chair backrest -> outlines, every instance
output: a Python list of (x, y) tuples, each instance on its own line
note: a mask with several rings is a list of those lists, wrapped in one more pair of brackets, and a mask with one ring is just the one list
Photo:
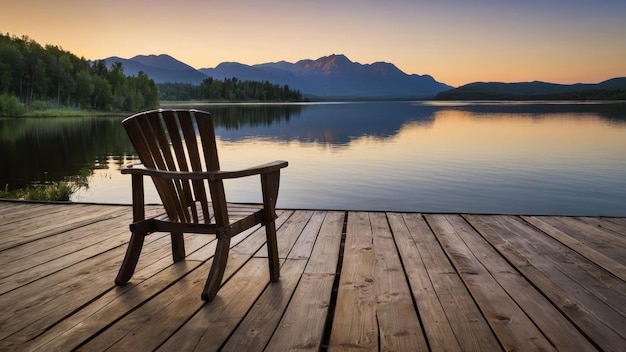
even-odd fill
[[(160, 109), (140, 113), (127, 118), (122, 122), (133, 145), (142, 163), (149, 168), (172, 171), (216, 171), (220, 170), (212, 118), (208, 112), (193, 110), (168, 110)], [(218, 227), (229, 223), (223, 185), (223, 181), (183, 180), (175, 180), (153, 177), (153, 180), (167, 214), (171, 221), (190, 223), (212, 223), (212, 215)], [(196, 202), (200, 202), (201, 214), (196, 209)], [(214, 211), (211, 215), (210, 208)]]

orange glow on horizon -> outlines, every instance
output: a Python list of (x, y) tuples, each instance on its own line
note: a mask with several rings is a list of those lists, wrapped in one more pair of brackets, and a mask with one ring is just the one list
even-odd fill
[(610, 2), (563, 7), (533, 0), (531, 4), (499, 4), (454, 2), (439, 4), (423, 1), (393, 1), (381, 3), (348, 0), (336, 3), (298, 3), (276, 0), (261, 3), (245, 0), (226, 3), (205, 2), (197, 0), (134, 2), (115, 0), (103, 3), (82, 2), (75, 0), (56, 2), (35, 0), (27, 2), (5, 4), (0, 15), (0, 31), (18, 36), (26, 35), (43, 45), (56, 45), (85, 59), (100, 59), (112, 56), (128, 57), (165, 53), (196, 68), (214, 67), (224, 61), (234, 61), (249, 65), (283, 60), (294, 62), (303, 59), (313, 59), (332, 54), (344, 54), (353, 61), (365, 64), (381, 61), (393, 63), (407, 74), (429, 74), (438, 81), (454, 86), (480, 81), (516, 82), (537, 80), (555, 83), (596, 83), (610, 78), (626, 76), (626, 65), (622, 62), (626, 54), (626, 4)]

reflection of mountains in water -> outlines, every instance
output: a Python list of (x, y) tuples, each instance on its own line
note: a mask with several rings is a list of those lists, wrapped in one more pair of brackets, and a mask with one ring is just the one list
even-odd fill
[(460, 110), (476, 114), (517, 114), (526, 116), (533, 115), (568, 114), (579, 114), (586, 113), (595, 115), (610, 122), (622, 122), (626, 123), (626, 103), (622, 102), (609, 103), (605, 102), (596, 103), (591, 102), (511, 102), (448, 102), (436, 105), (440, 109)]
[(251, 138), (259, 138), (283, 141), (311, 142), (341, 145), (363, 136), (382, 138), (393, 137), (406, 123), (429, 124), (434, 122), (436, 112), (450, 110), (460, 110), (484, 117), (496, 114), (506, 114), (536, 118), (557, 114), (593, 114), (612, 123), (626, 123), (626, 103), (605, 104), (587, 103), (529, 102), (525, 103), (481, 102), (449, 102), (432, 104), (427, 102), (353, 102), (348, 103), (278, 104), (249, 104), (200, 106), (196, 107), (211, 112), (214, 117), (217, 133), (222, 140), (233, 142)]
[[(268, 113), (273, 115), (257, 116), (260, 111), (242, 106), (233, 106), (228, 109), (218, 106), (212, 106), (206, 109), (214, 116), (217, 134), (224, 141), (237, 141), (253, 137), (258, 138), (286, 141), (314, 142), (332, 144), (348, 144), (351, 140), (364, 136), (370, 136), (380, 138), (387, 138), (393, 136), (408, 122), (424, 124), (433, 123), (435, 107), (404, 102), (399, 103), (387, 102), (369, 102), (367, 103), (333, 103), (294, 105), (280, 105), (287, 110), (263, 109), (263, 114)], [(249, 123), (250, 119), (257, 123)]]

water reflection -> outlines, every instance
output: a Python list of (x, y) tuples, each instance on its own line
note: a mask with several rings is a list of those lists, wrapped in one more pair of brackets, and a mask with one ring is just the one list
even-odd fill
[(378, 138), (389, 138), (394, 136), (406, 122), (416, 122), (422, 124), (432, 124), (435, 109), (429, 106), (413, 105), (402, 103), (345, 103), (343, 104), (322, 104), (305, 106), (297, 118), (293, 118), (287, 123), (274, 123), (270, 125), (258, 126), (244, 126), (235, 130), (220, 126), (217, 133), (223, 140), (232, 141), (238, 141), (252, 136), (282, 141), (291, 141), (295, 140), (305, 143), (313, 142), (340, 146), (348, 144), (351, 140), (365, 136), (370, 136)]
[(221, 105), (215, 105), (207, 107), (197, 106), (197, 108), (208, 108), (212, 114), (215, 126), (229, 130), (237, 130), (243, 128), (255, 128), (265, 126), (271, 126), (275, 124), (285, 123), (289, 123), (292, 117), (298, 117), (303, 108), (303, 105), (293, 104), (238, 104), (236, 105), (225, 104)]
[(498, 102), (474, 101), (470, 102), (462, 101), (438, 101), (436, 102), (425, 102), (426, 105), (436, 106), (439, 111), (463, 111), (478, 117), (485, 116), (487, 117), (500, 114), (509, 115), (525, 116), (535, 118), (543, 116), (544, 117), (556, 114), (566, 114), (571, 116), (582, 114), (592, 114), (608, 122), (626, 123), (626, 102), (574, 102), (570, 101), (554, 102)]
[[(186, 106), (210, 111), (214, 115), (223, 169), (245, 167), (276, 159), (290, 160), (282, 179), (279, 206), (293, 208), (320, 208), (438, 212), (474, 212), (603, 215), (626, 215), (626, 127), (626, 110), (623, 104), (552, 104), (424, 102), (366, 102), (362, 103), (196, 105)], [(89, 187), (77, 193), (73, 200), (119, 203), (130, 203), (130, 178), (119, 174), (119, 167), (134, 158), (134, 152), (120, 123), (122, 118), (85, 117), (81, 118), (36, 118), (0, 119), (0, 185), (21, 186), (35, 181), (56, 180), (87, 172), (90, 176)], [(226, 185), (232, 201), (256, 201), (256, 185), (233, 182)], [(159, 202), (156, 193), (149, 191), (146, 197), (150, 202)]]
[(0, 118), (0, 186), (12, 188), (22, 187), (33, 182), (60, 181), (69, 176), (88, 174), (97, 168), (106, 167), (106, 160), (110, 155), (121, 156), (134, 153), (133, 149), (120, 124), (121, 118), (82, 117), (78, 118)]
[(405, 123), (416, 122), (423, 124), (432, 124), (436, 107), (426, 105), (401, 102), (361, 102), (359, 103), (277, 104), (249, 104), (231, 105), (209, 104), (177, 105), (176, 107), (194, 108), (210, 111), (215, 118), (217, 133), (223, 140), (238, 141), (251, 138), (264, 138), (279, 141), (288, 141), (313, 142), (336, 145), (345, 145), (355, 138), (363, 136), (373, 136), (379, 138), (389, 138), (396, 134)]

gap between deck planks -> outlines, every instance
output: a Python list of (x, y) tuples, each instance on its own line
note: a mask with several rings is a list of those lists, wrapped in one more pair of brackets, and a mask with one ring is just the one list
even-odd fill
[(129, 238), (130, 207), (84, 204), (0, 203), (0, 310), (0, 350), (62, 351), (75, 349), (88, 351), (113, 350), (281, 351), (304, 350), (490, 351), (515, 349), (619, 351), (625, 343), (626, 289), (623, 276), (626, 256), (626, 221), (622, 218), (476, 215), (330, 211), (316, 210), (280, 210), (277, 221), (282, 279), (276, 284), (269, 284), (264, 229), (256, 227), (233, 238), (225, 280), (216, 300), (206, 305), (199, 297), (216, 246), (212, 236), (186, 235), (187, 260), (172, 264), (168, 234), (159, 233), (149, 236), (135, 275), (128, 286), (116, 287), (112, 284)]

